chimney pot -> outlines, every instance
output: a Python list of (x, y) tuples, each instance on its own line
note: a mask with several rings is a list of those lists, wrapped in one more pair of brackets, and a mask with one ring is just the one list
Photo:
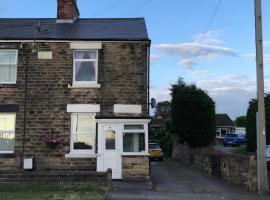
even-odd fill
[(78, 18), (80, 14), (77, 5), (77, 0), (57, 0), (58, 5), (57, 6), (57, 22), (60, 23), (72, 23)]

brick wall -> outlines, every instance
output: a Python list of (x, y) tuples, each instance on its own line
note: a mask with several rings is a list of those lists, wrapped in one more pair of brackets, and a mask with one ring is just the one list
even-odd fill
[[(100, 104), (101, 108), (100, 116), (113, 116), (113, 104), (137, 104), (142, 105), (142, 113), (140, 116), (147, 116), (147, 77), (146, 62), (147, 64), (146, 45), (141, 42), (132, 42), (128, 43), (120, 42), (103, 43), (103, 47), (99, 52), (98, 82), (101, 84), (101, 88), (68, 88), (68, 84), (72, 82), (73, 52), (70, 48), (69, 43), (37, 43), (37, 51), (52, 51), (53, 60), (39, 60), (36, 53), (31, 55), (32, 43), (24, 43), (22, 49), (19, 48), (21, 43), (0, 43), (0, 49), (19, 49), (18, 61), (17, 85), (4, 85), (0, 86), (0, 104), (15, 104), (19, 105), (19, 111), (16, 117), (16, 132), (15, 159), (17, 164), (14, 165), (13, 169), (18, 169), (17, 158), (21, 156), (22, 150), (24, 115), (24, 90), (25, 68), (26, 64), (28, 68), (28, 80), (26, 114), (25, 154), (35, 155), (37, 169), (62, 169), (66, 168), (79, 169), (95, 169), (96, 163), (96, 159), (75, 159), (65, 158), (64, 154), (69, 152), (70, 134), (70, 114), (66, 112), (66, 104)], [(46, 135), (50, 133), (52, 129), (54, 132), (55, 136), (61, 140), (61, 144), (54, 149), (49, 149), (45, 142)], [(0, 170), (5, 167), (5, 162), (1, 162)], [(27, 63), (27, 53), (29, 58)]]
[(135, 180), (146, 180), (150, 178), (149, 171), (149, 157), (147, 156), (122, 156), (122, 171), (123, 179), (128, 180), (130, 179)]

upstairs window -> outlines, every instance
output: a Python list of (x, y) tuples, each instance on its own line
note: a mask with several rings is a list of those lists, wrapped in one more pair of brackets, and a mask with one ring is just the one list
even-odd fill
[(15, 139), (15, 115), (16, 117), (15, 113), (0, 113), (0, 153), (14, 153)]
[(74, 57), (73, 55), (74, 60), (73, 73), (73, 83), (76, 84), (96, 84), (97, 82), (98, 68), (98, 51), (96, 50), (77, 50), (75, 51), (74, 52)]
[(17, 50), (0, 50), (0, 84), (14, 84), (16, 83), (17, 69)]

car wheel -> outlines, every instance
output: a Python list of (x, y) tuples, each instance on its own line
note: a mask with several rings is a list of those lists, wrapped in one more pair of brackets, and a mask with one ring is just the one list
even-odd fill
[(163, 157), (161, 157), (160, 156), (159, 161), (163, 161)]
[(226, 146), (228, 145), (224, 143), (225, 144), (223, 144), (225, 148)]

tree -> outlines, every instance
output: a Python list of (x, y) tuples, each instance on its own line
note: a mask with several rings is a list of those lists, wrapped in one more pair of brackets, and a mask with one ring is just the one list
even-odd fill
[(241, 127), (246, 127), (246, 116), (238, 116), (240, 117), (236, 117), (235, 122), (236, 126)]
[(194, 85), (185, 83), (182, 78), (179, 78), (178, 82), (172, 86), (171, 91), (172, 99), (171, 106), (172, 124), (174, 132), (179, 138), (181, 143), (186, 142), (192, 147), (198, 147), (207, 146), (214, 143), (216, 134), (216, 125), (215, 106), (214, 102), (204, 90), (198, 88)]
[[(251, 99), (249, 103), (249, 106), (247, 112), (246, 118), (247, 122), (246, 128), (247, 150), (249, 152), (255, 152), (257, 148), (257, 140), (256, 136), (257, 130), (256, 121), (256, 114), (258, 110), (257, 101), (257, 99)], [(266, 143), (269, 144), (270, 144), (270, 95), (266, 95), (265, 98), (265, 105), (266, 125)]]

